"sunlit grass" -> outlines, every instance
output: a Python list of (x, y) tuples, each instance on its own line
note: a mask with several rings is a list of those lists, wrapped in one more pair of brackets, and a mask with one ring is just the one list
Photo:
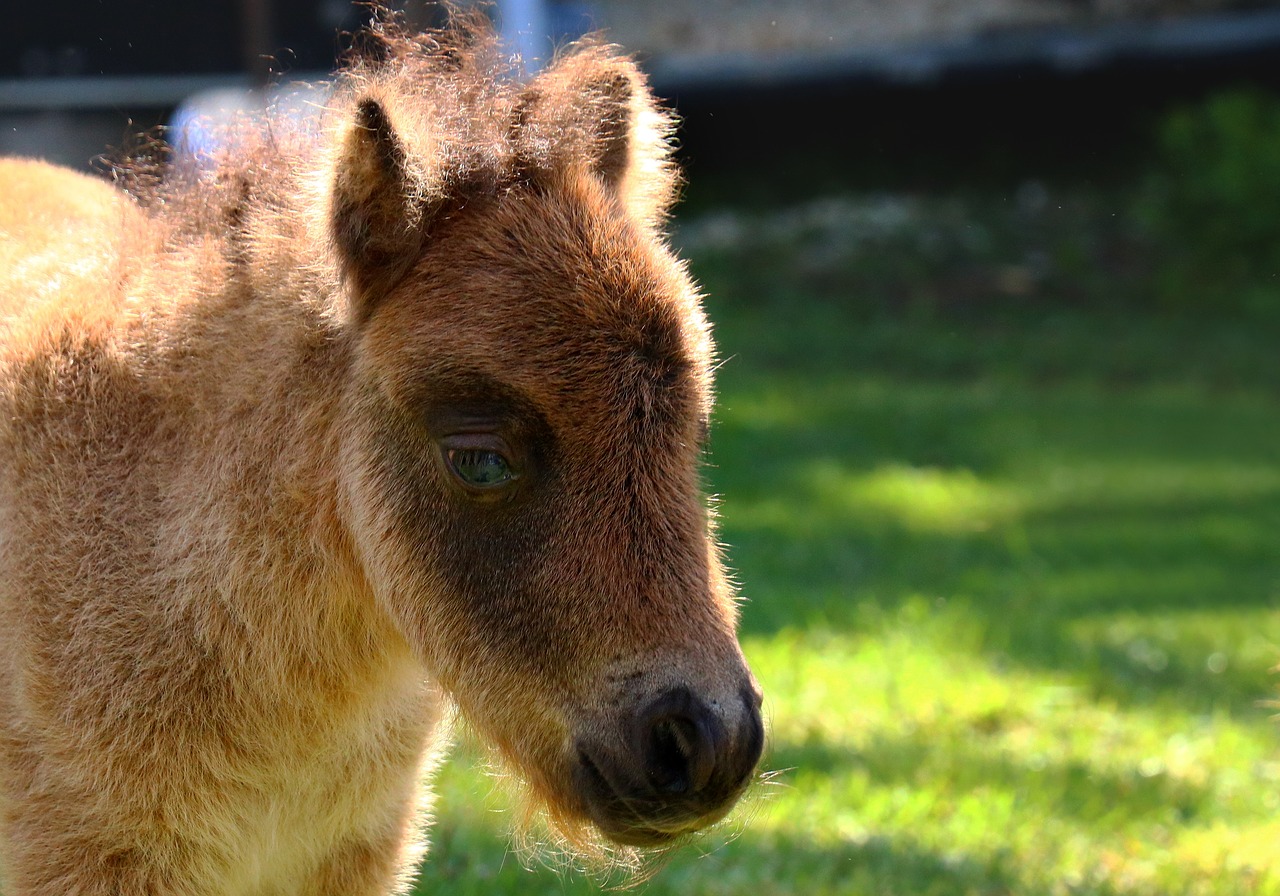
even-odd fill
[(1218, 830), (1224, 813), (1264, 827), (1280, 807), (1280, 772), (1271, 742), (1254, 725), (1223, 712), (1182, 716), (1163, 707), (1127, 706), (1096, 697), (1074, 675), (1016, 668), (998, 657), (981, 657), (985, 623), (976, 612), (915, 598), (855, 639), (813, 634), (769, 639), (768, 647), (752, 651), (759, 673), (787, 696), (774, 702), (774, 762), (790, 769), (791, 781), (762, 819), (769, 830), (833, 844), (887, 838), (986, 870), (970, 884), (977, 888), (1007, 886), (1016, 892), (1073, 892), (1072, 882), (1094, 881), (1092, 892), (1237, 892), (1232, 862), (1263, 876), (1280, 868), (1271, 850), (1248, 855), (1227, 847)]
[(1016, 511), (1017, 502), (1009, 490), (980, 479), (968, 470), (947, 471), (934, 468), (918, 468), (890, 464), (854, 478), (843, 495), (848, 510), (863, 509), (868, 513), (917, 531), (954, 532), (986, 530), (999, 518), (1011, 515)]

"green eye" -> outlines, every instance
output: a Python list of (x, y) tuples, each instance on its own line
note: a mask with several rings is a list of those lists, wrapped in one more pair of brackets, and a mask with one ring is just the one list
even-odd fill
[(445, 451), (448, 464), (455, 476), (466, 485), (478, 489), (488, 489), (500, 487), (516, 479), (517, 475), (512, 469), (506, 458), (498, 451), (482, 448), (450, 448)]

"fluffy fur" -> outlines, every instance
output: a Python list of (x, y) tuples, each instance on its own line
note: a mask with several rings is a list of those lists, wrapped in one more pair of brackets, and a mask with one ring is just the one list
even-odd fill
[[(710, 407), (711, 340), (694, 288), (660, 232), (674, 189), (669, 116), (658, 108), (633, 62), (606, 44), (581, 42), (528, 84), (511, 77), (477, 18), (417, 37), (383, 19), (310, 122), (248, 122), (211, 166), (121, 167), (117, 186), (33, 161), (0, 160), (0, 852), (6, 896), (402, 893), (424, 848), (429, 775), (444, 750), (451, 704), (494, 746), (568, 841), (660, 845), (721, 817), (742, 791), (759, 754), (759, 697), (735, 640), (735, 606), (713, 543), (697, 470)], [(503, 453), (520, 474), (513, 486), (483, 492), (460, 482), (449, 451), (458, 442)], [(645, 765), (693, 769), (698, 794), (660, 793), (645, 784)], [(674, 709), (637, 733), (636, 720), (665, 693), (708, 710)]]

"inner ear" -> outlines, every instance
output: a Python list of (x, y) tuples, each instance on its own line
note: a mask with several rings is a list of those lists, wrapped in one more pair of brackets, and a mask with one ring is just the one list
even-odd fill
[[(635, 140), (636, 115), (633, 106), (637, 89), (622, 60), (587, 57), (568, 57), (528, 88), (516, 108), (516, 129), (532, 138), (536, 152), (551, 147), (559, 147), (566, 157), (576, 162), (587, 162), (606, 185), (618, 190), (632, 165)], [(536, 167), (556, 168), (556, 158), (540, 158)]]
[(596, 171), (606, 183), (615, 188), (620, 185), (631, 164), (631, 138), (634, 114), (632, 108), (633, 86), (629, 77), (622, 71), (607, 74), (588, 89), (589, 93), (597, 95), (600, 114), (598, 130), (599, 148), (595, 163)]
[(403, 148), (382, 105), (374, 99), (366, 98), (358, 104), (356, 112), (356, 124), (359, 132), (364, 134), (384, 171), (389, 174), (395, 174), (403, 176), (404, 154)]
[(372, 97), (360, 100), (342, 142), (334, 176), (331, 229), (341, 260), (343, 272), (352, 285), (357, 319), (367, 319), (377, 299), (397, 282), (417, 256), (422, 247), (423, 210), (412, 187), (405, 148), (384, 105)]
[(619, 198), (626, 209), (639, 220), (652, 223), (662, 218), (674, 197), (676, 176), (671, 162), (673, 115), (658, 104), (635, 62), (610, 47), (586, 42), (571, 49), (533, 79), (517, 102), (512, 121), (512, 140), (517, 162), (522, 170), (534, 178), (587, 168)]

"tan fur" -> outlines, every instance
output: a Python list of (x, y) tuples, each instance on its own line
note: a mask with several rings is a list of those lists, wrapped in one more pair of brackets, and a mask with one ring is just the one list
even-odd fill
[[(715, 820), (731, 806), (755, 760), (743, 720), (758, 700), (734, 637), (735, 611), (711, 538), (697, 471), (710, 400), (710, 336), (692, 286), (658, 230), (674, 189), (664, 117), (631, 62), (606, 46), (584, 43), (526, 87), (503, 75), (488, 37), (469, 23), (421, 38), (376, 26), (377, 59), (355, 63), (334, 85), (331, 105), (314, 133), (267, 125), (236, 136), (237, 150), (212, 171), (120, 170), (124, 190), (34, 161), (0, 161), (0, 858), (5, 896), (402, 893), (422, 849), (429, 796), (423, 785), (447, 743), (448, 702), (498, 748), (563, 835), (585, 849), (596, 824), (624, 842), (659, 842)], [(738, 764), (696, 808), (605, 809), (582, 783), (584, 750), (603, 764), (629, 762), (628, 726), (653, 695), (688, 688), (729, 732), (718, 746)], [(528, 462), (520, 482), (497, 500), (465, 493), (449, 474), (438, 428), (479, 407), (487, 435)]]

